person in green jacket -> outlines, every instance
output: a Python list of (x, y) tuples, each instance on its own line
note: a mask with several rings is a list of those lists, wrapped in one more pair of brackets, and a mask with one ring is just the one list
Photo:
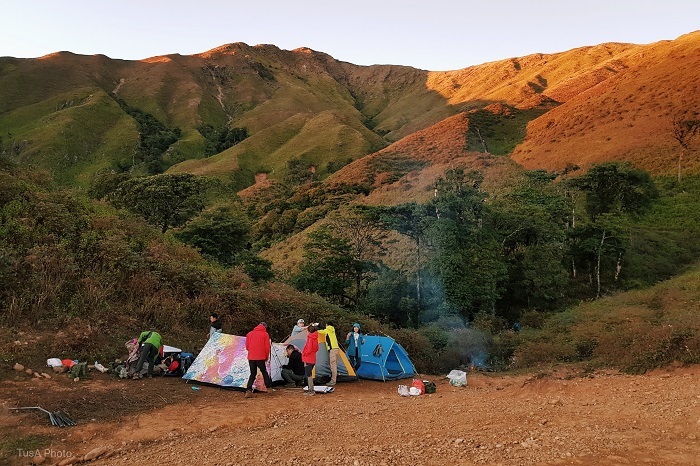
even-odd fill
[(159, 333), (152, 331), (143, 331), (140, 335), (137, 341), (140, 346), (140, 355), (133, 379), (138, 379), (142, 378), (141, 371), (145, 362), (148, 361), (148, 378), (152, 378), (153, 374), (153, 369), (155, 365), (155, 359), (159, 352), (162, 341), (161, 335)]

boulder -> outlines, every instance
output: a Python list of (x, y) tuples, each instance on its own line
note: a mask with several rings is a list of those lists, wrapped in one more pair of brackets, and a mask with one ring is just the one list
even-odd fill
[(22, 364), (16, 363), (15, 363), (13, 367), (13, 369), (20, 372), (25, 370), (25, 368)]
[(89, 461), (102, 455), (106, 452), (107, 452), (108, 448), (104, 446), (102, 446), (94, 449), (90, 451), (84, 456), (83, 460), (85, 461)]

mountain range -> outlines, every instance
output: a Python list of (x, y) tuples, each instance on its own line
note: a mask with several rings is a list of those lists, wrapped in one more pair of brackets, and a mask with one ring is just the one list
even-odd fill
[[(427, 186), (443, 167), (461, 163), (498, 172), (506, 166), (562, 171), (610, 160), (626, 160), (659, 176), (676, 172), (679, 147), (672, 134), (672, 119), (697, 115), (700, 104), (700, 31), (671, 40), (645, 45), (609, 43), (552, 54), (534, 54), (441, 73), (401, 66), (385, 65), (360, 66), (336, 60), (327, 54), (304, 48), (289, 51), (270, 45), (229, 44), (197, 55), (170, 55), (131, 61), (61, 52), (34, 59), (0, 57), (0, 148), (8, 156), (52, 171), (61, 184), (87, 186), (97, 171), (132, 168), (144, 136), (136, 113), (154, 118), (165, 128), (176, 130), (177, 139), (161, 153), (162, 169), (232, 179), (240, 190), (266, 179), (283, 179), (290, 161), (296, 160), (312, 166), (316, 177), (329, 183), (368, 182), (377, 203), (383, 203), (382, 190)], [(216, 130), (242, 128), (248, 136), (236, 144), (211, 151), (206, 128)], [(683, 171), (697, 174), (700, 163), (696, 150), (683, 160)]]

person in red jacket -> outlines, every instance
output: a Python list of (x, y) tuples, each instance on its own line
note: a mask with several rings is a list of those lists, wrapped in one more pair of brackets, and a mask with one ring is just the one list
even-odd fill
[(250, 373), (245, 394), (245, 397), (251, 397), (253, 393), (253, 384), (256, 378), (258, 368), (263, 375), (264, 383), (268, 390), (272, 391), (272, 381), (266, 369), (266, 362), (270, 357), (271, 345), (266, 323), (262, 322), (246, 335), (246, 348), (248, 352), (247, 356), (249, 363)]
[(315, 395), (312, 373), (316, 362), (316, 355), (319, 347), (318, 344), (318, 336), (316, 324), (309, 326), (307, 329), (308, 333), (307, 340), (302, 351), (302, 360), (305, 364), (305, 373), (308, 383), (308, 391), (305, 395)]

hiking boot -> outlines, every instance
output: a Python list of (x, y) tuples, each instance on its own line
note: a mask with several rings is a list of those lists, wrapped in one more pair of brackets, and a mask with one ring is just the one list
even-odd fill
[(336, 382), (331, 382), (333, 381), (329, 382), (325, 385), (330, 386), (335, 386), (336, 384)]
[(315, 394), (315, 392), (313, 391), (308, 391), (303, 393), (305, 394), (303, 395), (308, 396), (314, 396)]
[(247, 398), (252, 398), (253, 396), (253, 392), (251, 391), (246, 390), (244, 397)]

